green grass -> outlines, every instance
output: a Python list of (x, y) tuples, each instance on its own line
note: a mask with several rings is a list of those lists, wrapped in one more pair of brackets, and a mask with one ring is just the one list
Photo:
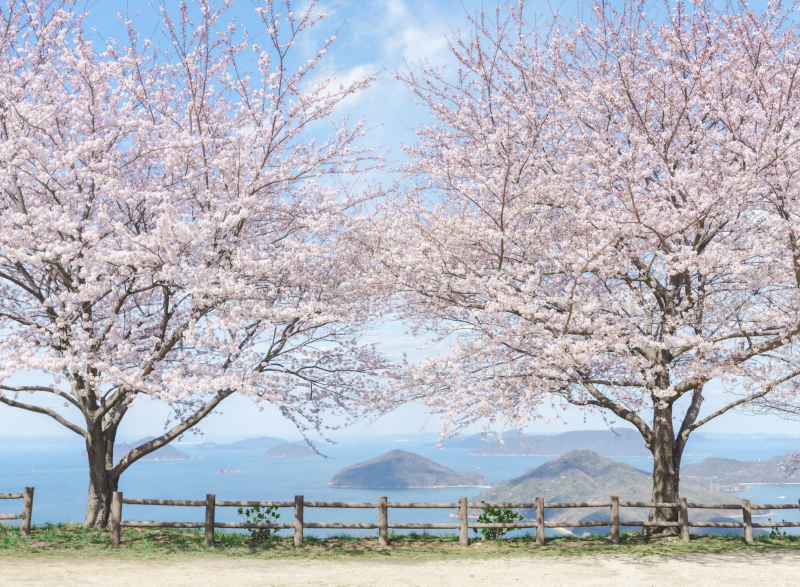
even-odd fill
[(471, 537), (469, 549), (459, 547), (456, 535), (436, 535), (425, 533), (399, 534), (390, 533), (390, 548), (380, 548), (376, 537), (353, 536), (345, 533), (323, 538), (306, 536), (303, 546), (295, 549), (292, 537), (278, 537), (262, 543), (253, 543), (246, 533), (216, 532), (214, 548), (206, 546), (203, 531), (171, 529), (126, 529), (122, 535), (122, 543), (118, 548), (109, 545), (109, 531), (85, 528), (75, 524), (48, 524), (33, 527), (28, 537), (22, 537), (16, 527), (0, 526), (0, 556), (101, 556), (154, 558), (185, 555), (192, 556), (225, 556), (283, 558), (405, 558), (424, 559), (493, 557), (498, 555), (523, 557), (536, 556), (576, 556), (606, 554), (722, 553), (733, 551), (761, 552), (792, 549), (800, 550), (800, 536), (773, 538), (761, 535), (749, 546), (742, 537), (727, 535), (704, 535), (694, 537), (689, 544), (676, 539), (658, 539), (631, 533), (621, 533), (620, 545), (612, 545), (607, 536), (592, 536), (584, 538), (563, 536), (549, 538), (544, 546), (536, 546), (534, 534), (494, 541), (482, 541)]

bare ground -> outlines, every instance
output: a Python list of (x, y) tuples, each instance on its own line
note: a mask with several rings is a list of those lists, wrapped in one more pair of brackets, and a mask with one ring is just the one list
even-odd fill
[(430, 560), (273, 560), (220, 557), (119, 558), (111, 557), (51, 556), (0, 557), (0, 583), (3, 587), (34, 586), (95, 587), (114, 585), (118, 587), (159, 586), (181, 587), (317, 586), (376, 586), (389, 585), (426, 586), (531, 585), (535, 584), (595, 586), (732, 585), (757, 585), (786, 586), (799, 584), (800, 557), (798, 552), (767, 552), (749, 553), (740, 551), (720, 554), (677, 554), (664, 556), (614, 555), (522, 558), (502, 557), (488, 559)]

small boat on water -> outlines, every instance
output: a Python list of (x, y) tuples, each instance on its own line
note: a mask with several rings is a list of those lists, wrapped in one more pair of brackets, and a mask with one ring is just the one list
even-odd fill
[(226, 468), (225, 469), (221, 469), (217, 470), (218, 475), (219, 474), (236, 473), (240, 473), (241, 471), (240, 469)]

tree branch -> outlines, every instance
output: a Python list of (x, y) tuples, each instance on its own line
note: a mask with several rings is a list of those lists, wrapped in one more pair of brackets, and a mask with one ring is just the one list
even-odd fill
[(693, 429), (692, 427), (696, 420), (699, 414), (700, 408), (703, 402), (704, 398), (702, 394), (703, 386), (700, 386), (693, 391), (691, 402), (682, 422), (680, 430), (676, 436), (675, 445), (675, 452), (681, 455), (688, 441), (688, 438)]
[(83, 437), (86, 438), (86, 432), (76, 425), (70, 422), (58, 414), (52, 409), (35, 406), (15, 401), (0, 395), (0, 402), (12, 407), (24, 409), (29, 411), (47, 415), (54, 419), (61, 424), (70, 430)]
[(25, 392), (44, 392), (59, 396), (80, 409), (80, 406), (74, 398), (68, 394), (54, 388), (37, 386), (10, 386), (0, 385), (0, 391)]
[(114, 477), (118, 477), (130, 466), (135, 462), (145, 456), (164, 446), (191, 428), (198, 423), (206, 416), (221, 402), (230, 395), (234, 393), (234, 390), (225, 390), (220, 392), (200, 409), (191, 416), (159, 437), (154, 439), (135, 448), (125, 455), (108, 473)]
[(594, 384), (584, 382), (583, 386), (597, 401), (600, 406), (610, 410), (618, 416), (632, 423), (640, 432), (648, 444), (651, 438), (651, 430), (644, 421), (636, 414), (614, 402), (598, 390)]

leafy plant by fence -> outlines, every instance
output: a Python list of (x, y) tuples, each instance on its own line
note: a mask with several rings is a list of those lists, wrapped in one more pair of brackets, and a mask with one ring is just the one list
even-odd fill
[[(780, 524), (776, 525), (772, 525), (769, 535), (769, 539), (779, 539), (787, 537), (787, 532), (780, 529)], [(766, 520), (771, 523), (773, 519), (769, 518)], [(784, 523), (787, 521), (785, 519), (781, 521)]]
[[(504, 508), (486, 507), (478, 518), (478, 523), (486, 524), (497, 523), (505, 524), (506, 523), (511, 523), (518, 520), (524, 520), (524, 516), (510, 508)], [(474, 528), (474, 532), (482, 534), (484, 539), (493, 540), (502, 538), (508, 531), (508, 529), (502, 528)], [(481, 501), (482, 505), (487, 502)]]
[[(275, 507), (263, 507), (255, 506), (251, 508), (245, 508), (239, 507), (238, 514), (244, 518), (247, 524), (265, 524), (276, 523), (280, 516)], [(265, 528), (248, 528), (251, 539), (255, 541), (266, 541), (273, 537), (277, 533), (277, 529)]]

